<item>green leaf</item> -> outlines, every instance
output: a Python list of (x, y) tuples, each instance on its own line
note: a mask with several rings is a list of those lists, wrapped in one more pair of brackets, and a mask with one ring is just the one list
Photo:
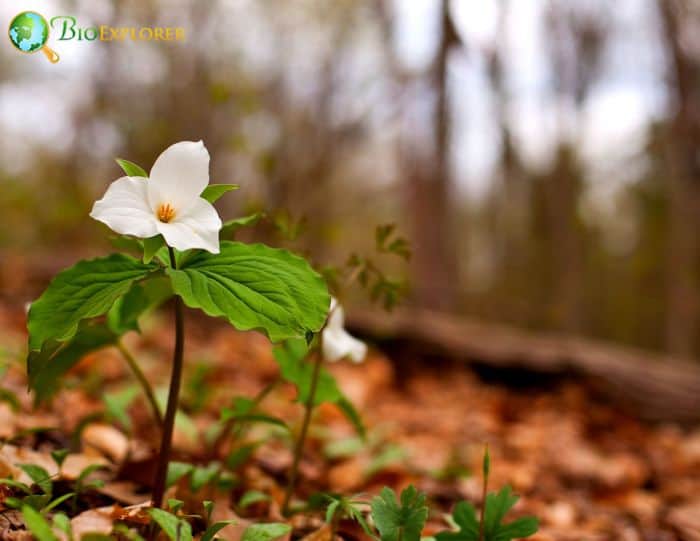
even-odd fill
[(453, 521), (459, 526), (459, 531), (443, 531), (435, 535), (436, 541), (478, 541), (479, 537), (479, 521), (474, 507), (470, 502), (463, 501), (456, 504), (452, 516)]
[(51, 477), (45, 469), (39, 466), (32, 464), (18, 464), (18, 467), (23, 470), (44, 493), (50, 495), (52, 492), (52, 484)]
[(198, 466), (193, 469), (191, 479), (190, 487), (192, 492), (196, 492), (206, 485), (212, 482), (216, 477), (220, 471), (220, 464), (213, 462), (205, 467)]
[(171, 487), (176, 483), (182, 478), (192, 472), (195, 467), (191, 464), (181, 462), (171, 461), (168, 465), (166, 480), (166, 487)]
[(183, 268), (166, 270), (172, 281), (174, 290), (189, 307), (202, 309), (208, 315), (225, 317), (232, 325), (240, 330), (258, 329), (266, 333), (274, 343), (287, 338), (305, 336), (308, 331), (319, 331), (325, 321), (331, 299), (321, 276), (313, 270), (305, 260), (284, 250), (270, 248), (261, 244), (248, 245), (236, 242), (222, 241), (220, 255), (202, 251), (195, 254), (185, 262)]
[(229, 520), (219, 521), (209, 526), (203, 534), (200, 541), (211, 541), (218, 532), (224, 528), (229, 525), (235, 524), (238, 522), (233, 519)]
[(257, 490), (249, 490), (242, 495), (238, 503), (238, 505), (242, 510), (255, 503), (263, 501), (269, 501), (272, 499), (269, 495)]
[(143, 256), (142, 261), (146, 264), (150, 263), (155, 255), (161, 247), (165, 245), (165, 241), (161, 234), (156, 236), (144, 239), (143, 242)]
[(148, 175), (143, 168), (136, 164), (128, 160), (118, 158), (115, 160), (122, 169), (127, 176), (134, 177), (143, 177), (148, 178)]
[(54, 461), (59, 468), (60, 469), (63, 463), (69, 454), (71, 452), (67, 449), (58, 449), (51, 451), (51, 456)]
[(241, 397), (235, 397), (233, 408), (224, 408), (221, 412), (221, 420), (225, 422), (230, 420), (234, 420), (240, 422), (257, 422), (275, 425), (287, 429), (289, 428), (284, 421), (276, 417), (259, 412), (254, 411), (256, 405), (254, 401), (250, 399)]
[[(297, 401), (304, 403), (308, 400), (311, 389), (314, 369), (313, 364), (307, 360), (309, 348), (305, 339), (290, 339), (273, 349), (273, 355), (280, 368), (281, 377), (296, 386), (298, 390)], [(350, 402), (340, 389), (334, 377), (325, 368), (321, 367), (317, 384), (314, 405), (318, 405), (325, 402), (335, 403), (351, 422), (358, 433), (364, 438), (365, 430), (361, 418)]]
[(60, 383), (59, 378), (67, 372), (89, 352), (114, 344), (117, 338), (114, 332), (102, 323), (90, 322), (82, 322), (77, 332), (69, 342), (58, 342), (54, 340), (50, 340), (44, 343), (40, 351), (30, 351), (27, 360), (27, 366), (29, 386), (35, 393), (35, 402), (38, 404), (48, 399), (58, 388)]
[[(537, 532), (538, 526), (538, 520), (534, 517), (523, 517), (506, 524), (501, 523), (505, 516), (517, 501), (518, 497), (512, 494), (510, 487), (506, 486), (501, 491), (488, 494), (485, 502), (484, 541), (509, 541), (527, 537)], [(459, 531), (447, 531), (438, 533), (435, 537), (437, 541), (479, 541), (479, 522), (475, 508), (469, 502), (460, 502), (455, 507), (452, 518), (459, 527)]]
[(103, 399), (109, 418), (119, 423), (125, 428), (130, 431), (132, 427), (131, 419), (128, 414), (127, 410), (139, 393), (139, 388), (136, 386), (130, 386), (118, 392), (108, 393), (103, 393)]
[(239, 189), (239, 186), (234, 184), (209, 184), (203, 191), (200, 196), (201, 197), (211, 203), (215, 202), (222, 196), (226, 193), (230, 191)]
[(59, 512), (53, 515), (53, 525), (68, 536), (70, 540), (72, 534), (72, 529), (70, 519), (65, 513)]
[(248, 527), (243, 533), (241, 541), (271, 541), (285, 535), (291, 531), (291, 527), (289, 525), (281, 523), (268, 523), (266, 524), (254, 524)]
[(190, 524), (184, 520), (180, 519), (172, 514), (161, 509), (154, 508), (147, 511), (171, 541), (192, 541), (192, 532)]
[(57, 507), (62, 503), (71, 498), (75, 496), (76, 493), (72, 492), (69, 492), (57, 498), (49, 503), (42, 511), (47, 512)]
[(58, 274), (52, 281), (39, 299), (32, 303), (28, 315), (29, 349), (39, 351), (47, 340), (67, 341), (75, 334), (81, 320), (105, 314), (119, 297), (125, 294), (131, 287), (133, 283), (142, 279), (158, 268), (152, 265), (146, 265), (132, 257), (121, 254), (113, 254), (106, 257), (82, 261)]
[(244, 227), (255, 225), (258, 222), (266, 215), (262, 212), (258, 212), (247, 216), (225, 221), (220, 231), (220, 238), (232, 238), (238, 230)]
[(168, 277), (158, 277), (149, 279), (143, 282), (133, 284), (130, 290), (123, 296), (117, 299), (107, 314), (107, 323), (109, 327), (115, 334), (120, 335), (132, 330), (139, 331), (138, 320), (144, 313), (155, 308), (173, 296), (172, 286)]
[(379, 495), (374, 497), (371, 503), (372, 517), (376, 526), (380, 533), (381, 541), (420, 541), (420, 535), (428, 515), (428, 509), (425, 503), (425, 494), (419, 492), (411, 485), (401, 492), (400, 502), (397, 502), (395, 492), (387, 487), (383, 488)]
[(57, 537), (53, 532), (51, 527), (41, 514), (30, 506), (26, 505), (22, 507), (22, 515), (26, 525), (38, 541), (58, 541)]

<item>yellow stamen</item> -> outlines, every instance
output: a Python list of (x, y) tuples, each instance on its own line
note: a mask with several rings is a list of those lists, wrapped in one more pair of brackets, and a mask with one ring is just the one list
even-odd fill
[(157, 216), (160, 221), (166, 223), (170, 222), (173, 218), (175, 214), (175, 209), (168, 203), (164, 203), (166, 204), (161, 204), (158, 208), (157, 212)]

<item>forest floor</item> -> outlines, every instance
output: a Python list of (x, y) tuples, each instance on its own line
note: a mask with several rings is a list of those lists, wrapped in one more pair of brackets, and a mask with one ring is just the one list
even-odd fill
[[(317, 491), (363, 494), (367, 499), (385, 485), (399, 489), (411, 483), (427, 493), (432, 511), (423, 535), (428, 536), (446, 527), (444, 516), (458, 500), (467, 499), (479, 506), (481, 489), (480, 465), (485, 444), (489, 445), (492, 461), (491, 490), (510, 484), (521, 497), (513, 515), (532, 514), (541, 520), (536, 540), (700, 540), (700, 429), (669, 424), (648, 425), (604, 402), (581, 382), (565, 379), (540, 381), (529, 376), (526, 384), (512, 377), (502, 381), (497, 372), (485, 377), (465, 364), (436, 360), (426, 365), (404, 353), (392, 359), (374, 348), (364, 364), (339, 363), (328, 366), (360, 412), (369, 432), (366, 441), (359, 440), (348, 422), (334, 406), (322, 406), (315, 415), (302, 465), (298, 495), (304, 498)], [(1, 388), (16, 395), (19, 410), (7, 402), (0, 402), (0, 476), (23, 476), (16, 463), (36, 463), (55, 473), (50, 452), (65, 447), (72, 451), (53, 483), (70, 482), (90, 463), (104, 463), (107, 469), (97, 472), (105, 485), (83, 493), (72, 511), (74, 531), (108, 530), (113, 520), (139, 521), (138, 505), (147, 502), (159, 434), (140, 395), (130, 403), (126, 420), (116, 411), (105, 417), (105, 399), (129, 396), (135, 384), (116, 348), (89, 355), (72, 371), (51, 404), (34, 409), (26, 387), (22, 354), (26, 338), (22, 309), (0, 308), (0, 355), (9, 368), (0, 380)], [(239, 517), (240, 522), (218, 534), (225, 539), (239, 540), (243, 527), (251, 521), (281, 519), (280, 506), (292, 457), (290, 436), (281, 429), (258, 423), (214, 452), (205, 435), (234, 396), (253, 396), (278, 377), (268, 340), (256, 333), (238, 333), (222, 324), (204, 323), (188, 312), (186, 352), (187, 369), (181, 404), (186, 412), (175, 433), (175, 460), (202, 465), (224, 460), (238, 449), (251, 450), (250, 456), (239, 455), (234, 486), (224, 492), (207, 484), (196, 493), (182, 480), (168, 494), (184, 501), (187, 512), (200, 513), (202, 500), (214, 500), (216, 519)], [(167, 383), (173, 339), (166, 313), (151, 316), (140, 337), (133, 332), (127, 341), (149, 378), (164, 389)], [(262, 410), (285, 420), (296, 434), (303, 414), (290, 386), (280, 384), (261, 401)], [(0, 487), (0, 539), (28, 539), (17, 512), (2, 505), (12, 489)], [(320, 514), (293, 517), (293, 538), (308, 536), (314, 541), (325, 541), (330, 537)], [(338, 531), (344, 539), (363, 539), (362, 531), (354, 524), (342, 522)], [(257, 490), (271, 497), (244, 505), (240, 497)]]

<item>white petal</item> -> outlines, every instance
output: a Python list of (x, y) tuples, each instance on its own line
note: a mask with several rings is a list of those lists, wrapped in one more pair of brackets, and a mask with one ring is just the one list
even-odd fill
[(332, 329), (339, 330), (343, 329), (344, 325), (344, 311), (342, 307), (335, 298), (336, 297), (331, 297), (331, 303), (329, 313), (328, 321), (326, 327), (328, 329)]
[(170, 204), (178, 212), (185, 212), (195, 202), (209, 182), (209, 154), (202, 141), (196, 142), (184, 141), (172, 145), (160, 154), (150, 172), (148, 191), (151, 208), (155, 211), (162, 204)]
[(140, 177), (123, 177), (111, 183), (102, 199), (96, 201), (90, 214), (91, 217), (104, 223), (117, 233), (131, 235), (142, 238), (152, 237), (158, 233), (156, 226), (157, 221), (148, 203), (147, 188), (148, 179)]
[(198, 197), (185, 214), (176, 214), (172, 222), (168, 223), (157, 222), (158, 231), (162, 234), (167, 244), (179, 250), (184, 250), (196, 248), (201, 248), (213, 253), (219, 253), (219, 233), (222, 223), (215, 208), (207, 201)]
[(348, 358), (357, 363), (362, 362), (366, 356), (367, 350), (366, 344), (352, 336), (348, 332), (343, 329), (338, 330), (326, 328), (323, 332), (322, 341), (322, 350), (324, 358), (328, 361), (334, 362), (344, 358)]

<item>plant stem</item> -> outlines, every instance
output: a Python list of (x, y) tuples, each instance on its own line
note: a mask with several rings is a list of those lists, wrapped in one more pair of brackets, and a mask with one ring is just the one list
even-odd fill
[(123, 341), (119, 340), (115, 343), (117, 348), (126, 361), (129, 367), (140, 384), (150, 406), (155, 419), (161, 430), (163, 426), (163, 417), (155, 397), (153, 389), (140, 368), (137, 362), (129, 350), (124, 346)]
[(315, 398), (320, 371), (322, 363), (322, 356), (318, 351), (315, 357), (311, 385), (309, 395), (305, 404), (305, 412), (300, 434), (295, 446), (293, 462), (282, 508), (282, 514), (287, 515), (289, 511), (289, 504), (294, 490), (296, 486), (299, 466), (304, 447), (305, 442), (315, 402)]
[[(177, 295), (174, 300), (175, 340), (171, 378), (166, 411), (163, 428), (157, 468), (154, 480), (153, 497), (153, 507), (158, 508), (162, 507), (172, 442), (172, 438), (176, 413), (177, 412), (179, 393), (182, 374), (184, 345), (184, 316), (182, 300)], [(169, 247), (170, 260), (172, 268), (176, 268), (176, 261), (173, 249)]]

